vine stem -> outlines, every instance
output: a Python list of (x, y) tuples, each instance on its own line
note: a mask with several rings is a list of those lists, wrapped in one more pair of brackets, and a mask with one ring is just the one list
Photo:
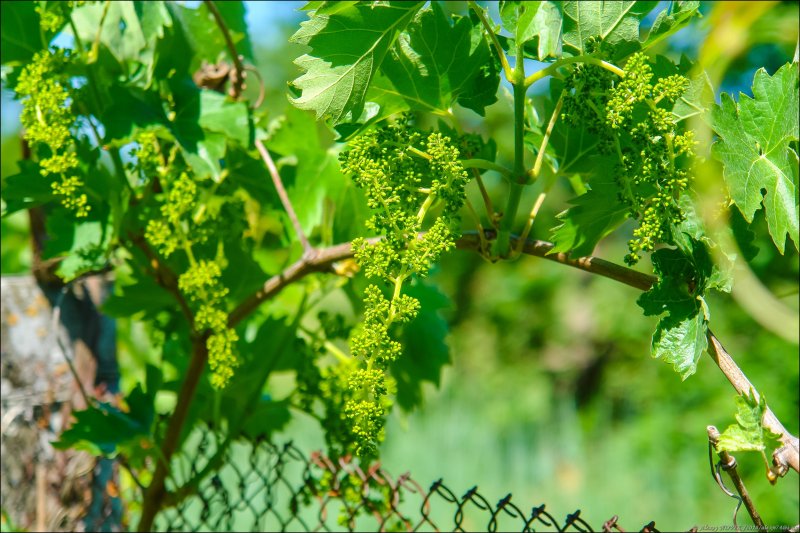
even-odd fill
[[(736, 459), (726, 451), (717, 451), (721, 462), (720, 466), (723, 470), (727, 471), (739, 495), (740, 502), (744, 504), (753, 522), (759, 531), (768, 531), (750, 496), (738, 472)], [(708, 438), (711, 446), (716, 449), (721, 435), (717, 428), (712, 425), (707, 427)], [(715, 479), (725, 493), (735, 498), (735, 495), (729, 492), (718, 475), (718, 470), (712, 466), (712, 473)], [(736, 511), (734, 514), (734, 524), (736, 524)], [(739, 510), (738, 504), (736, 510)]]
[(498, 235), (496, 252), (498, 256), (504, 258), (508, 257), (510, 252), (510, 236), (519, 206), (524, 186), (527, 181), (524, 159), (524, 126), (526, 91), (524, 65), (521, 46), (517, 46), (517, 59), (511, 81), (514, 95), (514, 170), (515, 179), (511, 181), (510, 188), (505, 210), (501, 221)]
[(153, 477), (144, 494), (141, 517), (137, 526), (137, 532), (151, 531), (156, 514), (161, 508), (167, 495), (165, 484), (166, 479), (170, 471), (170, 460), (177, 449), (192, 400), (206, 364), (208, 356), (206, 341), (208, 334), (193, 338), (192, 347), (192, 354), (186, 374), (178, 396), (178, 401), (174, 411), (169, 420), (164, 440), (160, 448), (160, 458), (157, 462)]
[(479, 170), (475, 167), (470, 169), (478, 185), (489, 222), (492, 226), (496, 228), (496, 213), (492, 202), (484, 183)]
[[(556, 122), (557, 122), (563, 103), (563, 99), (566, 91), (562, 90), (549, 122), (541, 143), (534, 166), (531, 173), (531, 181), (537, 181), (540, 175), (545, 153)], [(539, 194), (532, 208), (527, 223), (517, 243), (523, 243), (526, 241), (539, 210), (544, 202), (550, 187), (546, 186), (542, 193)]]
[(229, 31), (222, 17), (213, 0), (204, 0), (204, 3), (214, 18), (217, 25), (222, 33), (234, 65), (235, 75), (232, 80), (232, 85), (230, 94), (234, 99), (238, 99), (241, 94), (243, 87), (245, 68), (237, 51), (234, 44)]
[(287, 193), (275, 164), (272, 158), (260, 139), (256, 139), (255, 144), (267, 167), (282, 204), (289, 217), (302, 246), (305, 255), (311, 255), (314, 249), (311, 245), (300, 224), (299, 220)]
[(554, 62), (547, 67), (536, 72), (525, 78), (524, 83), (526, 88), (530, 86), (537, 81), (545, 77), (556, 73), (557, 69), (566, 65), (579, 62), (599, 66), (615, 74), (620, 77), (625, 77), (625, 72), (620, 68), (608, 62), (589, 55), (580, 55), (575, 57), (564, 58)]

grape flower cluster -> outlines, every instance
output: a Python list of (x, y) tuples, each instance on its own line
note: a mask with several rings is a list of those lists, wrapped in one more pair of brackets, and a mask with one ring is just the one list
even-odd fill
[(629, 251), (624, 261), (631, 266), (639, 261), (641, 252), (651, 252), (658, 243), (671, 241), (671, 228), (686, 218), (680, 206), (680, 196), (689, 186), (691, 177), (680, 162), (694, 157), (694, 140), (691, 131), (680, 133), (670, 107), (688, 88), (689, 82), (686, 77), (676, 74), (656, 79), (651, 66), (643, 53), (632, 54), (625, 66), (625, 76), (619, 79), (600, 67), (593, 65), (579, 65), (566, 82), (567, 94), (564, 101), (564, 120), (574, 125), (582, 124), (599, 138), (598, 150), (606, 155), (616, 153), (618, 160), (616, 178), (619, 189), (619, 200), (629, 207), (629, 215), (640, 222), (628, 244)]
[[(215, 259), (195, 259), (192, 245), (199, 242), (195, 235), (197, 227), (193, 215), (198, 203), (198, 186), (188, 172), (182, 172), (172, 180), (169, 168), (160, 173), (159, 183), (166, 188), (166, 198), (160, 207), (160, 217), (149, 218), (144, 237), (167, 259), (178, 250), (184, 250), (189, 260), (189, 268), (178, 277), (178, 287), (186, 297), (194, 312), (194, 329), (198, 332), (208, 331), (208, 337), (206, 342), (212, 385), (218, 388), (225, 388), (239, 363), (236, 353), (237, 333), (227, 325), (228, 316), (225, 299), (229, 291), (220, 280), (226, 259), (219, 253)], [(156, 168), (160, 154), (153, 149), (154, 137), (144, 131), (138, 138), (140, 146), (136, 153), (139, 157), (138, 166), (142, 169)]]
[(62, 28), (73, 9), (87, 4), (86, 0), (67, 0), (69, 1), (49, 2), (36, 2), (35, 10), (40, 19), (40, 26), (46, 33), (54, 33)]
[(72, 211), (78, 217), (86, 217), (90, 210), (87, 195), (82, 191), (84, 183), (80, 176), (79, 162), (75, 152), (71, 129), (75, 121), (75, 116), (71, 108), (72, 97), (65, 73), (71, 58), (64, 50), (55, 49), (38, 51), (21, 72), (14, 90), (22, 101), (21, 122), (24, 128), (24, 137), (33, 147), (41, 148), (46, 155), (39, 160), (42, 177), (52, 176), (51, 188), (63, 206)]
[[(402, 346), (392, 335), (397, 325), (409, 322), (416, 317), (420, 305), (418, 300), (402, 292), (403, 286), (415, 276), (424, 278), (442, 253), (452, 248), (458, 235), (458, 213), (465, 199), (464, 188), (469, 178), (459, 160), (460, 153), (451, 140), (439, 133), (426, 133), (410, 125), (407, 117), (402, 117), (394, 123), (382, 126), (351, 141), (349, 149), (341, 153), (340, 162), (344, 173), (353, 177), (358, 187), (364, 190), (373, 213), (366, 225), (384, 237), (372, 244), (362, 238), (353, 240), (354, 257), (368, 279), (382, 280), (385, 290), (373, 282), (364, 291), (364, 322), (350, 340), (351, 353), (359, 364), (347, 374), (348, 397), (344, 411), (355, 440), (355, 452), (360, 456), (373, 456), (382, 438), (386, 412), (391, 404), (388, 400), (393, 384), (387, 373), (388, 366), (401, 354)], [(425, 218), (433, 209), (437, 212), (432, 224)]]

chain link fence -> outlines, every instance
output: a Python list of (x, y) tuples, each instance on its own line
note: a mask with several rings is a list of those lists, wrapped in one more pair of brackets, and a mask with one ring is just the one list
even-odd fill
[[(192, 433), (184, 448), (185, 452), (173, 464), (173, 486), (189, 486), (191, 491), (182, 490), (185, 496), (177, 505), (163, 510), (156, 519), (155, 528), (161, 531), (513, 531), (623, 531), (616, 516), (601, 524), (589, 524), (577, 510), (564, 516), (549, 511), (544, 504), (531, 506), (513, 501), (511, 493), (496, 501), (481, 494), (476, 486), (463, 493), (456, 492), (439, 479), (425, 487), (408, 474), (393, 476), (377, 464), (364, 470), (350, 456), (334, 460), (318, 452), (308, 455), (291, 442), (281, 445), (265, 440), (250, 442), (238, 441), (225, 448), (221, 437), (206, 429)], [(198, 475), (214, 463), (223, 465), (198, 482)], [(652, 522), (636, 529), (642, 531), (658, 531)]]

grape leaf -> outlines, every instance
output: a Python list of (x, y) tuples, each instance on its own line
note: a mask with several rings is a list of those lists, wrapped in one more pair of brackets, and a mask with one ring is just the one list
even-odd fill
[(653, 357), (672, 364), (674, 369), (684, 380), (696, 372), (697, 363), (707, 347), (707, 323), (703, 312), (699, 306), (695, 313), (683, 316), (670, 314), (660, 320), (653, 338), (651, 348)]
[(673, 34), (682, 28), (695, 16), (700, 16), (699, 7), (700, 3), (696, 0), (684, 1), (670, 2), (669, 7), (661, 11), (657, 16), (649, 32), (647, 37), (642, 44), (642, 49), (647, 49)]
[(312, 52), (300, 57), (294, 62), (305, 72), (292, 83), (301, 91), (300, 97), (292, 99), (293, 105), (306, 110), (313, 110), (318, 118), (329, 116), (336, 125), (352, 110), (354, 116), (361, 115), (367, 90), (373, 77), (399, 33), (422, 6), (422, 2), (391, 2), (387, 4), (350, 6), (331, 14), (314, 13), (289, 40), (293, 42), (308, 45)]
[(538, 1), (523, 2), (519, 1), (501, 1), (499, 5), (499, 11), (503, 27), (513, 35), (515, 42), (520, 42), (524, 43), (532, 39), (537, 33), (537, 28), (533, 22), (542, 2)]
[(714, 92), (707, 74), (704, 70), (689, 76), (689, 85), (685, 92), (675, 101), (672, 112), (675, 116), (675, 122), (677, 123), (695, 116), (703, 116), (711, 107), (714, 102)]
[(250, 124), (246, 104), (242, 102), (231, 102), (225, 96), (210, 90), (199, 90), (187, 88), (185, 92), (176, 94), (176, 115), (173, 123), (175, 136), (179, 141), (185, 157), (199, 177), (211, 176), (217, 183), (223, 179), (221, 162), (226, 152), (226, 139), (234, 140), (246, 147), (250, 142)]
[(44, 253), (45, 258), (64, 257), (57, 269), (58, 275), (65, 281), (69, 281), (87, 272), (100, 269), (107, 265), (108, 257), (108, 249), (111, 239), (111, 227), (108, 221), (108, 209), (93, 209), (90, 213), (88, 218), (76, 223), (69, 214), (61, 210), (57, 210), (49, 214), (46, 220), (47, 234), (51, 237), (46, 243)]
[[(505, 27), (512, 33), (513, 37), (498, 36), (501, 46), (510, 56), (514, 56), (516, 52), (516, 43), (519, 39), (523, 39), (523, 51), (525, 56), (542, 61), (547, 57), (557, 58), (561, 56), (561, 38), (562, 19), (561, 4), (549, 1), (541, 2), (503, 2), (506, 6), (506, 17), (503, 21)], [(524, 12), (522, 17), (519, 16), (519, 7), (534, 4), (540, 4), (531, 18), (529, 9)], [(501, 20), (504, 13), (501, 8)]]
[(758, 451), (773, 450), (781, 446), (780, 435), (774, 433), (762, 423), (764, 415), (767, 409), (766, 401), (763, 394), (757, 402), (752, 388), (750, 392), (736, 397), (737, 409), (736, 419), (738, 424), (731, 425), (721, 434), (716, 448), (720, 451), (736, 452), (743, 451)]
[(155, 415), (155, 396), (161, 385), (162, 377), (160, 370), (151, 364), (146, 366), (146, 391), (140, 382), (125, 399), (127, 406), (127, 412), (107, 403), (98, 403), (80, 411), (74, 412), (75, 422), (61, 434), (58, 441), (53, 442), (54, 447), (60, 449), (72, 448), (87, 451), (94, 455), (115, 456), (120, 446), (131, 447), (135, 455), (142, 450), (138, 439), (150, 437)]
[(247, 106), (244, 102), (233, 102), (224, 95), (210, 90), (200, 90), (200, 114), (198, 122), (203, 129), (207, 131), (225, 134), (228, 138), (237, 141), (243, 146), (248, 146), (250, 139), (250, 127)]
[(359, 2), (356, 0), (340, 0), (338, 1), (309, 1), (299, 9), (303, 11), (314, 11), (318, 14), (334, 14), (342, 10), (355, 6)]
[(111, 317), (122, 318), (136, 315), (138, 319), (145, 318), (152, 318), (160, 311), (175, 305), (174, 296), (158, 285), (154, 279), (145, 275), (134, 265), (133, 270), (134, 276), (132, 284), (121, 285), (117, 281), (114, 291), (105, 301), (102, 306), (103, 313)]
[(666, 312), (680, 316), (691, 315), (697, 309), (697, 302), (688, 289), (688, 282), (693, 276), (693, 268), (688, 258), (677, 249), (662, 249), (655, 252), (652, 256), (653, 268), (659, 276), (659, 280), (651, 289), (640, 295), (636, 302), (643, 309), (646, 316), (656, 316)]
[(654, 1), (617, 1), (613, 2), (597, 1), (572, 1), (563, 2), (563, 44), (574, 56), (588, 53), (585, 47), (589, 38), (596, 37), (614, 47), (612, 59), (623, 57), (639, 49), (639, 22), (659, 3)]
[[(724, 178), (731, 196), (749, 224), (763, 202), (769, 232), (777, 249), (783, 254), (787, 234), (797, 249), (800, 244), (798, 221), (798, 156), (790, 143), (798, 141), (798, 63), (783, 65), (772, 77), (762, 68), (756, 72), (753, 83), (753, 99), (741, 93), (738, 106), (730, 95), (722, 93), (720, 105), (712, 109), (713, 128), (720, 138), (712, 147), (712, 152), (724, 165)], [(767, 195), (761, 196), (764, 189)]]
[(683, 194), (679, 202), (681, 210), (684, 214), (684, 220), (677, 226), (672, 228), (672, 241), (689, 261), (692, 271), (690, 275), (694, 285), (694, 294), (704, 294), (707, 289), (714, 289), (724, 292), (730, 292), (733, 282), (733, 269), (735, 262), (735, 254), (729, 254), (720, 248), (720, 253), (716, 254), (716, 262), (712, 257), (712, 250), (720, 246), (708, 236), (701, 217), (697, 213), (695, 207), (698, 201), (692, 194)]
[(653, 337), (651, 347), (652, 356), (671, 364), (684, 380), (695, 372), (697, 363), (707, 347), (707, 318), (704, 303), (697, 295), (702, 293), (704, 281), (698, 281), (698, 275), (692, 258), (685, 255), (680, 249), (658, 249), (651, 257), (654, 269), (660, 280), (638, 298), (637, 303), (648, 316), (668, 313), (660, 319)]
[(499, 76), (490, 48), (479, 25), (473, 25), (469, 18), (454, 16), (452, 25), (439, 3), (432, 3), (431, 7), (420, 11), (400, 35), (381, 66), (381, 70), (412, 107), (445, 114), (455, 100), (483, 116), (485, 107), (495, 102)]
[(44, 47), (39, 29), (40, 16), (35, 10), (35, 4), (31, 2), (2, 2), (0, 6), (0, 24), (2, 31), (0, 31), (0, 61), (4, 65), (12, 63), (23, 63), (29, 61), (35, 53)]
[(32, 161), (23, 159), (17, 162), (20, 172), (4, 178), (2, 182), (2, 197), (4, 204), (3, 217), (20, 210), (33, 208), (53, 200), (54, 194), (50, 182), (42, 177), (40, 171), (40, 166)]
[(291, 420), (291, 414), (289, 410), (289, 402), (285, 400), (279, 401), (272, 401), (267, 399), (263, 399), (252, 408), (252, 412), (247, 418), (242, 429), (243, 434), (252, 439), (268, 437), (280, 430)]
[[(75, 10), (71, 16), (79, 38), (85, 43), (97, 42), (99, 49), (91, 49), (90, 61), (98, 61), (104, 66), (95, 72), (114, 71), (121, 69), (129, 80), (127, 86), (149, 87), (153, 81), (157, 60), (160, 40), (172, 25), (172, 16), (162, 0), (138, 4), (121, 2), (113, 4), (109, 7), (101, 5), (87, 5)], [(116, 61), (117, 65), (108, 64), (109, 61)], [(98, 28), (102, 21), (102, 28), (98, 34)], [(107, 54), (99, 53), (107, 50)]]
[(536, 29), (538, 35), (537, 52), (537, 59), (542, 60), (548, 57), (557, 58), (561, 56), (562, 9), (559, 3), (548, 1), (543, 2), (536, 14), (533, 23)]
[(370, 126), (392, 115), (409, 109), (408, 96), (400, 93), (385, 75), (377, 71), (367, 92), (364, 108), (359, 117), (352, 117), (352, 113), (348, 113), (334, 128), (338, 135), (337, 142), (343, 142), (363, 132)]
[(586, 193), (571, 200), (573, 206), (558, 215), (561, 224), (553, 229), (552, 238), (555, 246), (550, 253), (569, 252), (577, 256), (590, 255), (598, 242), (614, 230), (627, 219), (629, 209), (618, 200), (619, 188), (611, 172), (601, 172), (589, 181), (589, 189)]

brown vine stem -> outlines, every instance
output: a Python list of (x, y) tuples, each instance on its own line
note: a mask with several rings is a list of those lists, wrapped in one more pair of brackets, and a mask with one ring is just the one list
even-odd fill
[(181, 435), (195, 391), (199, 382), (208, 357), (208, 352), (206, 346), (207, 334), (193, 338), (192, 347), (192, 354), (183, 384), (178, 395), (178, 401), (174, 411), (169, 420), (164, 440), (161, 446), (161, 456), (157, 463), (153, 477), (144, 494), (141, 517), (137, 527), (138, 532), (151, 531), (154, 519), (164, 502), (166, 494), (165, 481), (170, 472), (170, 461), (179, 444)]
[(245, 68), (237, 51), (234, 44), (229, 31), (222, 17), (213, 0), (204, 0), (204, 3), (207, 7), (209, 11), (213, 16), (217, 25), (221, 30), (234, 65), (234, 75), (232, 79), (231, 95), (234, 99), (238, 99), (242, 92), (245, 72)]
[(256, 139), (255, 144), (267, 167), (282, 204), (290, 219), (296, 233), (300, 241), (305, 255), (312, 255), (314, 250), (304, 232), (288, 195), (276, 166), (269, 152), (263, 144), (260, 139)]
[(178, 287), (177, 276), (161, 262), (157, 255), (150, 248), (142, 235), (138, 234), (129, 233), (128, 238), (132, 244), (141, 250), (147, 258), (149, 267), (156, 282), (170, 293), (176, 300), (180, 307), (182, 312), (190, 327), (193, 327), (194, 321), (193, 315), (188, 304), (184, 298)]
[[(730, 496), (736, 498), (736, 496), (725, 487), (719, 475), (718, 468), (720, 468), (728, 473), (739, 495), (738, 500), (743, 503), (749, 514), (753, 522), (759, 531), (768, 531), (750, 496), (738, 472), (736, 459), (728, 453), (728, 451), (718, 451), (720, 462), (717, 469), (712, 466), (712, 471), (714, 478), (725, 493)], [(707, 427), (709, 443), (716, 450), (721, 434), (715, 426), (711, 425)], [(738, 527), (736, 524), (736, 515), (739, 507), (738, 504), (734, 515), (734, 524), (738, 532)]]

